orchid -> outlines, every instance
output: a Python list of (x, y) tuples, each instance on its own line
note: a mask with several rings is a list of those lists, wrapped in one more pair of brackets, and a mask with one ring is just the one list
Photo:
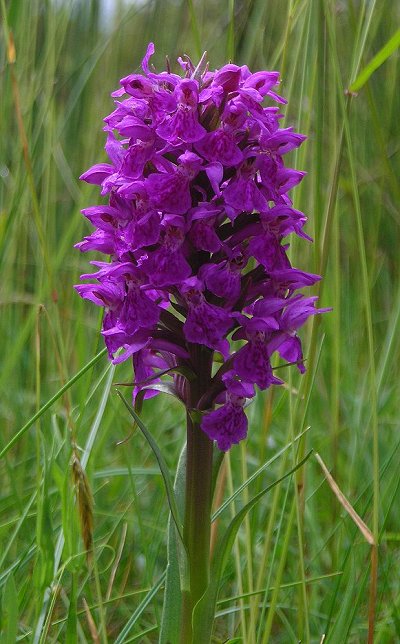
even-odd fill
[[(321, 279), (316, 275), (304, 274), (299, 283), (287, 255), (287, 245), (282, 241), (291, 233), (309, 239), (303, 228), (307, 216), (293, 208), (289, 192), (305, 175), (284, 166), (283, 155), (298, 147), (306, 137), (278, 125), (281, 115), (275, 106), (263, 106), (264, 99), (281, 104), (287, 102), (271, 89), (280, 82), (278, 72), (252, 72), (245, 66), (227, 65), (212, 73), (207, 67), (195, 69), (189, 60), (180, 61), (184, 71), (183, 77), (168, 72), (154, 73), (148, 64), (155, 47), (150, 42), (142, 66), (144, 75), (133, 74), (121, 80), (122, 89), (113, 94), (119, 99), (127, 92), (128, 98), (116, 101), (116, 110), (105, 119), (106, 149), (111, 163), (95, 165), (81, 176), (82, 180), (102, 186), (102, 194), (109, 196), (109, 204), (85, 208), (82, 213), (97, 229), (76, 246), (83, 251), (95, 250), (110, 255), (111, 265), (92, 275), (100, 284), (76, 287), (81, 296), (105, 307), (103, 332), (111, 359), (118, 362), (142, 351), (136, 335), (139, 329), (151, 354), (165, 360), (165, 350), (157, 349), (157, 339), (169, 341), (168, 363), (188, 366), (196, 372), (193, 345), (200, 345), (204, 351), (219, 352), (224, 361), (216, 375), (207, 375), (214, 389), (229, 393), (223, 377), (228, 364), (230, 373), (245, 386), (256, 384), (260, 390), (283, 382), (272, 375), (271, 358), (275, 351), (304, 370), (300, 341), (296, 332), (309, 316), (320, 312), (311, 299), (294, 294), (297, 289)], [(222, 442), (214, 431), (214, 438), (224, 451), (247, 435), (247, 422), (243, 412), (236, 428)], [(208, 416), (217, 400), (210, 398), (200, 427), (210, 436)], [(181, 325), (177, 316), (173, 330), (163, 314), (167, 307), (173, 316), (176, 309), (186, 321)], [(233, 336), (246, 344), (233, 356), (228, 340)], [(267, 317), (257, 314), (278, 298), (280, 303)], [(298, 322), (287, 327), (295, 312)], [(179, 387), (179, 378), (175, 377), (175, 387)]]
[[(267, 71), (251, 72), (246, 65), (228, 64), (213, 73), (203, 57), (196, 68), (188, 57), (179, 60), (182, 70), (180, 75), (166, 71), (157, 74), (149, 63), (155, 47), (150, 43), (142, 63), (143, 74), (131, 74), (121, 80), (121, 88), (113, 93), (116, 108), (105, 120), (107, 163), (96, 164), (80, 177), (85, 181), (99, 186), (108, 203), (83, 209), (83, 214), (96, 229), (76, 246), (82, 251), (97, 251), (109, 256), (110, 262), (92, 262), (99, 270), (81, 277), (92, 281), (75, 287), (81, 296), (104, 308), (102, 333), (112, 362), (132, 359), (134, 376), (133, 402), (159, 394), (156, 384), (160, 378), (172, 380), (170, 388), (188, 409), (187, 471), (195, 472), (187, 482), (184, 539), (191, 579), (189, 606), (183, 609), (183, 632), (191, 633), (191, 612), (207, 584), (209, 528), (213, 442), (224, 452), (247, 437), (248, 427), (245, 406), (255, 396), (255, 387), (261, 390), (284, 382), (274, 375), (273, 354), (305, 371), (301, 342), (297, 332), (309, 317), (327, 310), (317, 308), (315, 299), (299, 292), (321, 278), (292, 266), (287, 254), (289, 234), (311, 240), (303, 229), (308, 218), (293, 206), (290, 192), (303, 178), (305, 173), (285, 166), (284, 155), (300, 146), (306, 138), (289, 128), (280, 128), (281, 108), (287, 101), (274, 91), (279, 82), (279, 73)], [(190, 486), (203, 485), (203, 505), (199, 508), (200, 518), (193, 518), (194, 491)], [(199, 548), (197, 533), (203, 533), (203, 546)]]

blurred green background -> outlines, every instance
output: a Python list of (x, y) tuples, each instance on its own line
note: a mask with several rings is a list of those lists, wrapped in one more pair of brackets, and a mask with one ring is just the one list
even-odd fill
[[(400, 105), (398, 49), (384, 62), (354, 96), (346, 90), (400, 26), (400, 4), (389, 0), (208, 0), (155, 0), (146, 2), (49, 0), (1, 0), (0, 69), (0, 334), (1, 342), (0, 449), (4, 450), (29, 419), (102, 349), (99, 310), (79, 298), (72, 288), (89, 261), (72, 247), (89, 229), (79, 209), (99, 202), (97, 191), (77, 179), (92, 164), (105, 160), (102, 118), (114, 109), (110, 95), (122, 77), (138, 69), (149, 40), (155, 41), (157, 68), (187, 52), (196, 61), (205, 49), (213, 69), (230, 59), (253, 69), (279, 69), (282, 75), (281, 91), (288, 99), (284, 122), (307, 134), (309, 139), (289, 161), (309, 174), (294, 194), (294, 205), (310, 217), (307, 229), (315, 244), (293, 240), (290, 253), (294, 266), (322, 273), (321, 304), (334, 310), (302, 331), (309, 372), (302, 379), (291, 368), (279, 371), (287, 386), (262, 393), (249, 408), (250, 430), (246, 445), (234, 447), (225, 460), (225, 479), (219, 484), (220, 502), (307, 427), (306, 438), (292, 445), (232, 502), (221, 518), (220, 529), (244, 501), (286, 472), (311, 448), (319, 452), (343, 492), (379, 541), (379, 569), (374, 642), (400, 642), (399, 519), (400, 280), (399, 269), (400, 215), (399, 158)], [(167, 502), (154, 456), (139, 431), (131, 435), (130, 419), (114, 392), (113, 383), (132, 381), (130, 365), (111, 367), (103, 355), (18, 437), (1, 458), (0, 527), (1, 642), (157, 642), (163, 591), (157, 583), (166, 565)], [(309, 457), (301, 475), (277, 486), (251, 514), (240, 531), (222, 585), (214, 638), (218, 642), (366, 642), (368, 628), (371, 548), (329, 488), (314, 454)], [(184, 438), (184, 413), (172, 398), (160, 397), (145, 404), (143, 418), (156, 438), (173, 473)], [(71, 468), (71, 449), (75, 440), (94, 500), (94, 567), (86, 564)]]

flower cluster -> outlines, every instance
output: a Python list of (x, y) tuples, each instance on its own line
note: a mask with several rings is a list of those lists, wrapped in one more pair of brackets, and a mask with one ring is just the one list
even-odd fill
[(178, 59), (183, 71), (181, 75), (165, 71), (157, 74), (148, 64), (155, 47), (151, 42), (142, 64), (144, 74), (131, 74), (120, 81), (122, 87), (114, 93), (116, 108), (105, 120), (106, 149), (110, 162), (93, 165), (80, 179), (99, 186), (108, 203), (83, 209), (83, 213), (96, 230), (76, 246), (82, 251), (98, 251), (110, 256), (111, 262), (92, 261), (98, 271), (81, 277), (97, 281), (75, 286), (81, 296), (105, 308), (102, 333), (111, 359), (117, 363), (132, 357), (135, 376), (134, 397), (144, 387), (146, 397), (158, 393), (148, 385), (157, 381), (158, 374), (168, 370), (183, 400), (186, 392), (177, 368), (186, 367), (199, 376), (199, 346), (208, 359), (207, 384), (200, 399), (185, 402), (203, 411), (201, 428), (223, 451), (246, 436), (248, 426), (243, 404), (255, 394), (254, 385), (263, 390), (282, 381), (273, 375), (271, 356), (275, 352), (304, 371), (302, 351), (297, 330), (310, 316), (320, 312), (313, 298), (295, 292), (316, 282), (320, 277), (292, 267), (283, 240), (291, 233), (310, 240), (303, 230), (306, 215), (293, 208), (288, 192), (302, 180), (304, 173), (284, 166), (283, 155), (301, 145), (305, 137), (289, 128), (279, 128), (279, 106), (264, 105), (266, 100), (283, 105), (286, 101), (271, 89), (279, 83), (279, 73), (263, 71), (251, 73), (247, 66), (228, 64), (212, 73), (203, 59), (195, 69), (189, 58)]

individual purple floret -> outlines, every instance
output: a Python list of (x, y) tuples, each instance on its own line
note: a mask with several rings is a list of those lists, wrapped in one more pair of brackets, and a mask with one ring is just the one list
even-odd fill
[[(202, 414), (201, 429), (224, 451), (247, 436), (246, 401), (253, 397), (255, 384), (260, 390), (283, 383), (274, 374), (270, 359), (276, 351), (285, 362), (296, 363), (300, 373), (305, 371), (298, 330), (310, 316), (328, 310), (315, 308), (315, 297), (306, 297), (298, 291), (315, 283), (320, 277), (292, 267), (287, 255), (287, 236), (293, 234), (310, 241), (303, 229), (307, 216), (293, 208), (289, 192), (303, 179), (304, 173), (284, 165), (284, 155), (300, 146), (306, 137), (288, 128), (281, 128), (279, 106), (287, 102), (273, 90), (279, 83), (279, 73), (264, 71), (251, 73), (247, 66), (228, 64), (212, 73), (203, 59), (196, 69), (188, 57), (180, 59), (181, 75), (169, 72), (156, 73), (150, 62), (155, 46), (150, 42), (142, 64), (143, 74), (132, 74), (121, 79), (121, 88), (113, 93), (116, 108), (105, 120), (107, 163), (96, 164), (81, 176), (82, 180), (99, 186), (108, 203), (87, 207), (82, 212), (95, 229), (76, 246), (82, 251), (97, 251), (109, 256), (110, 263), (96, 261), (97, 273), (81, 275), (96, 282), (75, 286), (81, 296), (104, 308), (103, 333), (110, 357), (116, 363), (131, 357), (135, 374), (134, 398), (156, 396), (160, 375), (171, 379), (177, 395), (190, 409), (197, 408)], [(198, 383), (199, 394), (193, 399), (183, 373), (189, 373)]]

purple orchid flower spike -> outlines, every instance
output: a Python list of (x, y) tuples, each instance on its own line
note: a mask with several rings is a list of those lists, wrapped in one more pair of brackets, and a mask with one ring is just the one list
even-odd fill
[[(186, 56), (180, 59), (181, 75), (168, 71), (157, 73), (150, 62), (155, 46), (150, 42), (142, 63), (143, 74), (132, 73), (121, 80), (121, 88), (113, 93), (116, 108), (105, 120), (107, 163), (96, 164), (81, 176), (84, 181), (101, 186), (102, 194), (108, 196), (108, 203), (83, 209), (83, 214), (96, 229), (76, 246), (82, 251), (97, 251), (111, 257), (111, 265), (104, 264), (96, 274), (82, 276), (98, 282), (76, 286), (78, 294), (104, 308), (103, 333), (111, 359), (117, 362), (132, 356), (136, 382), (155, 379), (162, 366), (188, 367), (202, 378), (201, 414), (203, 432), (224, 451), (247, 435), (245, 402), (254, 395), (254, 385), (263, 390), (283, 382), (272, 373), (271, 358), (276, 351), (284, 361), (295, 362), (302, 373), (305, 369), (298, 330), (309, 317), (327, 310), (316, 308), (315, 298), (298, 295), (298, 290), (313, 284), (321, 278), (292, 267), (287, 255), (287, 237), (292, 234), (310, 240), (303, 228), (308, 218), (293, 207), (289, 192), (302, 180), (305, 173), (286, 167), (283, 156), (303, 143), (305, 137), (289, 128), (280, 128), (282, 98), (275, 91), (280, 79), (277, 71), (251, 71), (246, 67), (230, 63), (218, 70), (210, 72), (205, 54), (197, 66)], [(199, 403), (188, 395), (183, 379), (170, 375), (181, 399), (185, 400), (189, 409)], [(214, 353), (223, 361), (221, 378), (211, 376)], [(155, 388), (146, 397), (158, 394)]]

